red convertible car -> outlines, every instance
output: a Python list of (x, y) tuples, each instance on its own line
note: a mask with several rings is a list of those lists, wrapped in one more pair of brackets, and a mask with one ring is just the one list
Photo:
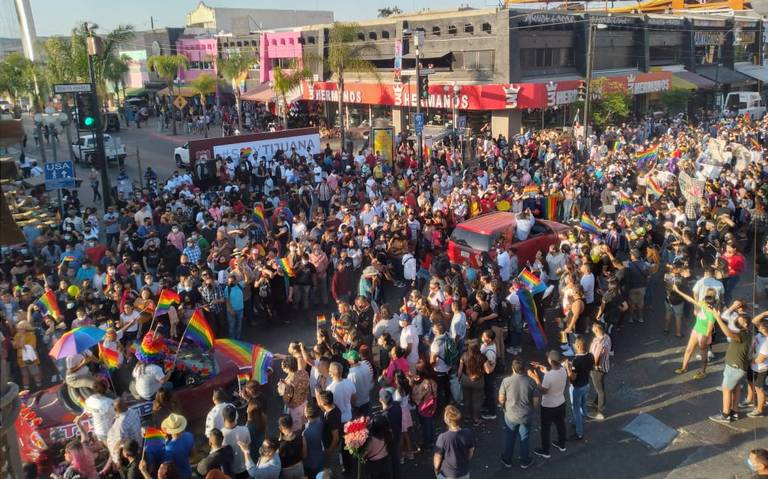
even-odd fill
[(486, 252), (495, 259), (495, 252), (493, 248), (497, 240), (502, 239), (506, 245), (511, 245), (517, 256), (519, 265), (525, 265), (528, 261), (533, 262), (538, 251), (546, 252), (551, 244), (556, 244), (558, 240), (558, 234), (568, 232), (569, 226), (549, 220), (536, 219), (527, 239), (523, 241), (518, 241), (515, 236), (516, 226), (516, 215), (508, 212), (493, 212), (472, 218), (457, 225), (452, 232), (448, 245), (448, 257), (451, 262), (461, 264), (468, 260), (472, 267), (479, 267), (479, 259), (482, 253)]
[[(70, 391), (66, 384), (60, 383), (49, 388), (23, 397), (21, 411), (16, 423), (22, 462), (36, 462), (41, 471), (49, 472), (62, 462), (64, 444), (79, 435), (74, 419), (82, 412), (77, 396)], [(184, 344), (181, 349), (175, 367), (176, 371), (169, 380), (174, 384), (173, 397), (192, 427), (203, 423), (211, 404), (212, 391), (217, 388), (236, 390), (238, 368), (230, 359), (216, 351), (210, 353), (193, 346)], [(152, 401), (134, 400), (129, 394), (129, 407), (137, 409), (142, 419), (152, 414)], [(90, 420), (86, 419), (84, 425), (87, 431), (90, 426)]]

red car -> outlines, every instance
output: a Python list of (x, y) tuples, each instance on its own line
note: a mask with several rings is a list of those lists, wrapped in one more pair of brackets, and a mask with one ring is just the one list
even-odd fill
[(492, 249), (498, 239), (503, 238), (505, 246), (511, 244), (518, 258), (518, 263), (521, 267), (529, 261), (533, 262), (538, 251), (546, 253), (550, 245), (558, 243), (558, 234), (567, 232), (570, 227), (553, 221), (536, 219), (527, 239), (523, 241), (518, 241), (515, 234), (516, 228), (516, 215), (508, 212), (492, 212), (468, 220), (457, 225), (452, 232), (448, 245), (448, 258), (452, 263), (463, 264), (466, 260), (474, 267), (479, 267), (479, 258), (482, 253), (488, 252), (491, 258), (495, 258), (496, 252)]
[[(80, 406), (65, 384), (60, 383), (22, 398), (22, 408), (16, 423), (21, 458), (23, 462), (35, 462), (43, 473), (49, 472), (63, 461), (63, 446), (78, 435), (77, 427), (73, 420), (83, 411)], [(213, 355), (194, 346), (185, 345), (181, 348), (175, 369), (178, 370), (170, 380), (174, 383), (173, 398), (191, 425), (202, 424), (211, 406), (212, 393), (215, 388), (236, 389), (238, 368), (230, 359), (215, 350)], [(135, 400), (131, 397), (129, 407), (137, 409), (142, 419), (152, 414), (152, 401)], [(90, 418), (83, 422), (87, 431), (90, 426)]]

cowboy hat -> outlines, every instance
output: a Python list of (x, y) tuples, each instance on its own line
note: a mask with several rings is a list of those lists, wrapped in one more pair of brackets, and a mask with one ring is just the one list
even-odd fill
[(163, 420), (161, 424), (161, 428), (163, 432), (170, 435), (177, 434), (182, 432), (186, 429), (187, 423), (186, 418), (182, 415), (174, 413), (171, 413), (167, 418)]

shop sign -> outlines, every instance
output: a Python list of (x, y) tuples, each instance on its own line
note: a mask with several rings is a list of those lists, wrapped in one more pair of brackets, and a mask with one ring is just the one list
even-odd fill
[(647, 25), (660, 26), (683, 26), (683, 19), (665, 18), (659, 18), (649, 17), (646, 21)]
[(526, 24), (542, 24), (565, 23), (575, 23), (576, 19), (574, 16), (570, 15), (554, 14), (533, 13), (523, 17), (521, 23)]
[(627, 75), (627, 87), (630, 92), (635, 95), (666, 91), (670, 89), (671, 79), (665, 78), (643, 80), (634, 75)]
[(694, 31), (694, 42), (696, 46), (723, 45), (725, 38), (725, 32), (717, 31)]
[(574, 103), (574, 102), (578, 101), (578, 86), (581, 81), (568, 81), (566, 82), (549, 82), (545, 85), (547, 97), (547, 107), (551, 107)]
[(394, 81), (399, 82), (401, 77), (402, 65), (402, 61), (403, 45), (401, 39), (397, 39), (394, 46), (395, 50), (394, 69)]

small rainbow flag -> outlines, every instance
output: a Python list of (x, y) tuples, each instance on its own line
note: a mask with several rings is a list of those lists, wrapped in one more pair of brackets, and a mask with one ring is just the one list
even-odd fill
[(317, 321), (317, 329), (323, 329), (327, 324), (327, 319), (325, 315), (317, 315), (316, 319)]
[(104, 281), (103, 290), (106, 293), (110, 288), (113, 282), (111, 275), (107, 274)]
[(542, 282), (538, 276), (527, 268), (524, 268), (522, 272), (518, 276), (521, 282), (525, 284), (532, 294), (537, 294), (546, 291), (546, 285)]
[(234, 363), (239, 368), (246, 368), (251, 366), (252, 353), (253, 349), (253, 345), (249, 343), (232, 339), (214, 339), (214, 348), (223, 354)]
[(257, 220), (261, 225), (265, 233), (268, 233), (270, 230), (263, 207), (262, 203), (256, 203), (253, 209), (253, 212)]
[(144, 449), (159, 449), (165, 446), (165, 435), (161, 429), (153, 427), (147, 427), (144, 434), (144, 443), (143, 445)]
[(73, 255), (66, 255), (62, 258), (61, 263), (62, 264), (68, 262), (76, 261), (76, 257)]
[(102, 361), (110, 370), (116, 370), (119, 366), (119, 353), (115, 350), (104, 346), (103, 343), (99, 343), (98, 347), (99, 355)]
[(59, 308), (55, 293), (52, 291), (47, 291), (34, 303), (40, 308), (44, 315), (50, 316), (57, 321), (63, 317)]
[(620, 189), (619, 196), (620, 205), (625, 208), (631, 208), (632, 206), (632, 199), (630, 195), (626, 192)]
[(289, 262), (287, 258), (286, 259), (285, 257), (278, 260), (278, 264), (279, 266), (288, 277), (293, 278), (295, 275), (295, 273)]
[(237, 376), (238, 383), (240, 387), (244, 386), (249, 380), (250, 382), (250, 374), (246, 373), (238, 373)]
[(268, 380), (268, 370), (271, 364), (273, 356), (272, 353), (259, 345), (257, 345), (253, 348), (251, 361), (252, 367), (252, 377), (262, 385), (266, 384)]
[(590, 216), (586, 213), (582, 213), (580, 220), (580, 227), (586, 231), (592, 234), (599, 234), (600, 228)]
[(557, 211), (558, 201), (557, 197), (551, 195), (546, 197), (542, 203), (542, 217), (549, 220), (555, 220), (557, 215)]
[(536, 194), (540, 191), (539, 190), (538, 186), (534, 183), (530, 183), (524, 187), (523, 190), (523, 195)]
[(198, 344), (204, 348), (209, 349), (213, 347), (214, 339), (214, 335), (210, 326), (207, 322), (201, 309), (196, 309), (188, 322), (187, 328), (186, 337)]
[(332, 317), (332, 327), (335, 328), (345, 328), (345, 326), (344, 321), (339, 318), (335, 317)]
[(664, 191), (662, 187), (654, 180), (654, 178), (649, 177), (647, 183), (649, 190), (658, 198), (659, 198), (663, 195)]
[(516, 293), (520, 302), (522, 316), (529, 326), (529, 331), (536, 346), (540, 350), (546, 349), (547, 344), (547, 338), (541, 323), (538, 318), (537, 308), (532, 293), (525, 288), (519, 288)]
[(655, 160), (658, 156), (659, 146), (655, 145), (644, 150), (640, 151), (635, 154), (637, 168), (641, 168), (646, 164), (650, 162)]
[(160, 293), (155, 310), (155, 314), (162, 314), (167, 313), (171, 306), (175, 303), (180, 303), (181, 299), (179, 295), (174, 291), (169, 289), (163, 289)]

